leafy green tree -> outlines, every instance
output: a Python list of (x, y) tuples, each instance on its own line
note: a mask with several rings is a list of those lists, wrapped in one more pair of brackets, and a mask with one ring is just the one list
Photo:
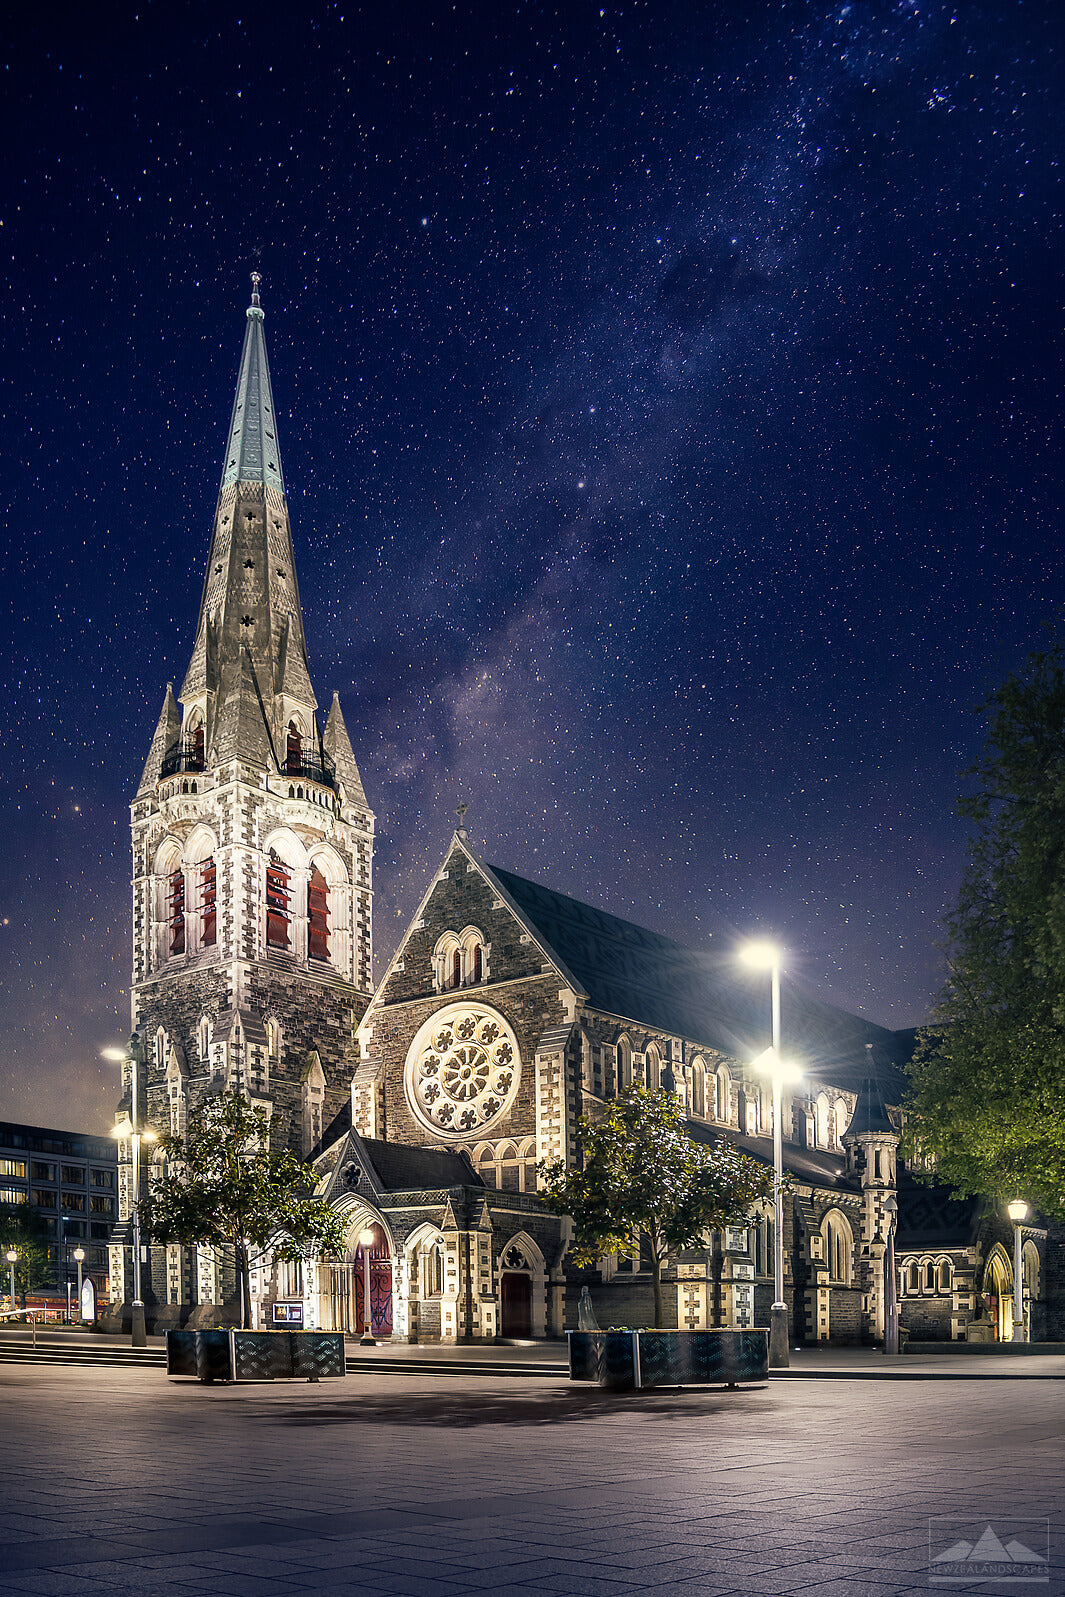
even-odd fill
[(326, 1203), (311, 1196), (312, 1173), (289, 1150), (267, 1146), (268, 1116), (235, 1092), (227, 1092), (219, 1096), (203, 1098), (189, 1111), (185, 1135), (160, 1138), (159, 1146), (166, 1159), (165, 1173), (152, 1179), (148, 1196), (140, 1204), (142, 1226), (156, 1242), (231, 1248), (242, 1287), (245, 1328), (251, 1326), (250, 1249), (291, 1261), (343, 1251), (346, 1220)]
[(0, 1207), (0, 1264), (3, 1268), (2, 1283), (6, 1292), (10, 1277), (6, 1259), (2, 1256), (13, 1249), (19, 1256), (15, 1266), (16, 1295), (20, 1295), (24, 1305), (27, 1292), (55, 1284), (54, 1240), (46, 1221), (37, 1209), (29, 1205), (2, 1203)]
[(593, 1264), (605, 1253), (629, 1250), (637, 1237), (647, 1237), (653, 1274), (655, 1327), (662, 1327), (662, 1267), (669, 1250), (703, 1247), (708, 1232), (744, 1222), (756, 1205), (773, 1194), (773, 1172), (720, 1139), (712, 1147), (696, 1143), (687, 1134), (676, 1097), (663, 1089), (647, 1090), (637, 1084), (609, 1103), (599, 1121), (580, 1120), (582, 1167), (573, 1171), (559, 1161), (539, 1165), (546, 1180), (545, 1201), (552, 1212), (571, 1216), (575, 1234), (574, 1257), (578, 1263)]
[(969, 773), (979, 784), (974, 794), (959, 801), (958, 810), (974, 827), (957, 906), (947, 920), (948, 975), (928, 1027), (922, 1030), (910, 1072), (911, 1091), (904, 1149), (913, 1163), (967, 1195), (981, 1195), (995, 1202), (1021, 1195), (1048, 1214), (1065, 1215), (1065, 641), (1056, 639), (1035, 654), (979, 707), (989, 721), (983, 755)]

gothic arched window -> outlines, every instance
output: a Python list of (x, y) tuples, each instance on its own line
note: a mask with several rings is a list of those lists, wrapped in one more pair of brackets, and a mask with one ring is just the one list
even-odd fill
[(830, 1281), (850, 1286), (853, 1255), (853, 1238), (848, 1221), (839, 1211), (831, 1211), (825, 1218), (822, 1234), (825, 1242), (825, 1249)]
[(697, 1059), (694, 1063), (692, 1069), (692, 1097), (691, 1110), (692, 1114), (699, 1118), (706, 1118), (706, 1069), (702, 1059)]
[(460, 947), (456, 947), (452, 953), (450, 985), (454, 990), (462, 986), (462, 951)]
[(266, 875), (267, 931), (267, 946), (287, 950), (290, 946), (289, 928), (291, 897), (291, 874), (288, 865), (271, 849)]
[(308, 951), (311, 958), (323, 961), (329, 961), (328, 885), (320, 869), (316, 865), (312, 870), (308, 886)]
[(482, 980), (483, 960), (482, 945), (478, 942), (473, 945), (472, 952), (470, 981), (478, 983)]
[(212, 856), (200, 866), (201, 945), (204, 947), (215, 946), (217, 937), (217, 874), (215, 861)]
[(167, 916), (169, 927), (169, 951), (171, 955), (183, 954), (185, 950), (185, 879), (183, 870), (180, 866), (168, 876), (167, 899)]

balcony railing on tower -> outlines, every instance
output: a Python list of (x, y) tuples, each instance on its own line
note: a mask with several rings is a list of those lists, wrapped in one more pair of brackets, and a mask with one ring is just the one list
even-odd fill
[(290, 748), (286, 759), (281, 768), (281, 774), (293, 779), (309, 780), (337, 791), (337, 783), (335, 768), (324, 756), (320, 759), (310, 756), (302, 750), (297, 753)]
[(200, 738), (183, 741), (170, 749), (163, 758), (159, 777), (164, 778), (182, 772), (202, 772), (205, 768), (204, 741)]

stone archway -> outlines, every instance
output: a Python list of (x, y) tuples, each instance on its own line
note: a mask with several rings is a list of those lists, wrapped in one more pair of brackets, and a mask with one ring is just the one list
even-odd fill
[(527, 1232), (520, 1232), (502, 1247), (499, 1263), (500, 1337), (522, 1340), (546, 1335), (546, 1271), (543, 1253)]
[(1012, 1340), (1013, 1330), (1013, 1276), (1009, 1261), (1003, 1250), (996, 1245), (987, 1262), (984, 1281), (984, 1294), (990, 1317), (996, 1328), (996, 1339), (1003, 1342)]

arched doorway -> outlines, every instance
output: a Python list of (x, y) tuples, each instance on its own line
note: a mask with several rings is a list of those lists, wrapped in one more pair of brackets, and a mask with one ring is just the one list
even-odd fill
[(501, 1276), (500, 1308), (501, 1314), (501, 1333), (503, 1337), (525, 1339), (531, 1338), (531, 1310), (532, 1288), (531, 1277), (528, 1273), (505, 1269)]
[[(392, 1277), (392, 1262), (388, 1241), (382, 1228), (373, 1222), (365, 1228), (373, 1232), (374, 1239), (369, 1248), (369, 1274), (371, 1331), (374, 1336), (391, 1336), (393, 1327)], [(352, 1314), (350, 1323), (354, 1334), (362, 1336), (364, 1328), (365, 1266), (363, 1246), (360, 1239), (357, 1245), (351, 1267)]]
[(989, 1316), (996, 1328), (996, 1339), (1003, 1342), (1012, 1340), (1013, 1330), (1013, 1284), (1009, 1268), (1002, 1254), (996, 1250), (989, 1260), (985, 1277), (985, 1298)]

